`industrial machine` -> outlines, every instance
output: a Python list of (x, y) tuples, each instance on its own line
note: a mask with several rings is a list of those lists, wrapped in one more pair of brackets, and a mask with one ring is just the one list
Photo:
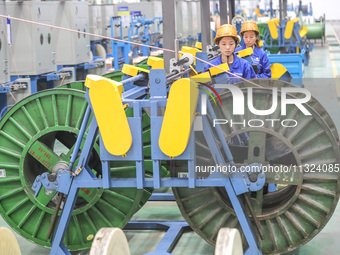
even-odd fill
[(279, 63), (286, 67), (286, 68), (293, 78), (292, 83), (299, 86), (303, 85), (302, 81), (304, 66), (308, 66), (310, 57), (310, 53), (314, 47), (312, 43), (310, 43), (306, 36), (308, 29), (304, 25), (301, 29), (298, 18), (291, 20), (286, 20), (272, 19), (266, 22), (257, 23), (260, 33), (260, 37), (263, 43), (263, 48), (267, 53), (270, 64)]
[[(280, 48), (284, 48), (287, 53), (298, 53), (303, 50), (305, 50), (308, 57), (308, 52), (312, 50), (312, 45), (310, 45), (303, 39), (306, 35), (308, 30), (306, 27), (300, 27), (299, 22), (299, 18), (294, 19), (289, 21), (285, 20), (273, 19), (268, 21), (266, 28), (264, 32), (262, 40), (263, 40), (264, 48), (271, 48), (275, 47)], [(309, 60), (307, 57), (305, 61)]]
[(198, 35), (200, 32), (201, 23), (200, 14), (200, 6), (199, 2), (191, 1), (178, 1), (174, 4), (176, 4), (176, 24), (177, 38), (181, 40), (183, 45), (193, 46), (197, 40)]
[[(53, 39), (52, 28), (43, 26), (36, 27), (38, 26), (28, 23), (24, 23), (11, 20), (12, 47), (11, 45), (13, 58), (10, 58), (10, 76), (27, 75), (38, 75), (55, 71), (57, 71), (56, 58), (56, 48), (55, 37)], [(19, 18), (51, 25), (53, 24), (53, 19), (51, 3), (41, 2), (26, 1), (21, 3), (15, 2), (6, 2), (6, 9), (9, 16)], [(19, 61), (23, 59), (26, 61)]]
[(74, 75), (72, 75), (68, 78), (75, 78), (74, 80), (70, 80), (68, 82), (85, 79), (86, 75), (92, 73), (102, 74), (106, 72), (105, 60), (106, 58), (106, 53), (104, 52), (101, 57), (94, 58), (91, 54), (91, 50), (90, 35), (83, 34), (90, 32), (89, 21), (89, 10), (88, 3), (84, 2), (70, 1), (64, 2), (54, 2), (55, 15), (54, 18), (54, 24), (61, 27), (78, 31), (83, 33), (74, 33), (58, 29), (55, 30), (54, 35), (56, 39), (56, 62), (60, 71), (63, 68), (68, 68), (68, 70), (72, 70)]
[[(31, 94), (41, 90), (53, 88), (62, 84), (84, 79), (88, 73), (102, 74), (106, 72), (105, 58), (95, 58), (92, 62), (89, 37), (84, 34), (67, 32), (59, 29), (51, 29), (51, 25), (61, 26), (67, 29), (72, 29), (81, 32), (89, 32), (88, 23), (88, 5), (85, 3), (70, 1), (58, 3), (59, 2), (36, 2), (28, 1), (24, 2), (1, 2), (1, 13), (12, 17), (6, 20), (1, 18), (0, 45), (1, 62), (0, 65), (1, 72), (0, 81), (3, 85), (0, 94), (0, 119), (9, 106)], [(38, 27), (35, 23), (42, 23)], [(8, 49), (7, 41), (11, 45)], [(27, 21), (18, 20), (16, 19), (22, 19)]]
[[(90, 56), (90, 37), (87, 35), (78, 33), (78, 34), (67, 31), (56, 29), (53, 34), (56, 39), (56, 61), (57, 65), (75, 65), (85, 63), (91, 61)], [(68, 1), (63, 2), (54, 2), (54, 13), (55, 13), (53, 22), (56, 26), (76, 30), (83, 32), (89, 32), (89, 16), (88, 3), (84, 2)]]
[[(8, 47), (8, 41), (7, 37), (5, 33), (5, 30), (7, 22), (5, 18), (0, 18), (0, 60), (1, 58), (0, 65), (0, 84), (2, 84), (10, 81), (9, 73), (8, 54), (9, 56)], [(5, 9), (5, 5), (2, 1), (0, 4), (0, 14), (2, 14), (2, 15), (6, 13)]]
[[(104, 4), (100, 5), (88, 5), (89, 11), (89, 25), (90, 33), (93, 34), (107, 37), (111, 37), (110, 22), (111, 18), (113, 14), (114, 9), (112, 4)], [(112, 52), (110, 45), (111, 45), (109, 39), (104, 39), (98, 36), (91, 36), (90, 39), (91, 47), (91, 51), (94, 58), (98, 56), (106, 59), (107, 54)]]
[[(229, 69), (224, 66), (185, 78), (189, 70), (179, 66), (193, 64), (191, 58), (184, 54), (179, 61), (174, 60), (172, 72), (166, 76), (161, 59), (149, 58), (148, 63), (149, 68), (125, 65), (121, 73), (117, 72), (106, 77), (88, 76), (86, 82), (73, 82), (58, 89), (39, 92), (19, 102), (0, 120), (0, 169), (2, 175), (0, 189), (0, 212), (9, 225), (26, 238), (40, 245), (52, 247), (51, 254), (69, 254), (68, 250), (88, 249), (96, 233), (102, 227), (124, 227), (134, 213), (144, 205), (154, 188), (172, 187), (181, 212), (192, 229), (208, 242), (214, 245), (220, 228), (227, 227), (239, 229), (246, 254), (274, 254), (287, 252), (299, 247), (313, 238), (327, 223), (335, 209), (339, 196), (339, 137), (332, 119), (316, 99), (312, 98), (301, 105), (311, 114), (306, 116), (295, 104), (287, 105), (287, 116), (281, 114), (284, 109), (280, 102), (285, 98), (292, 100), (302, 99), (301, 90), (286, 82), (271, 80), (244, 81), (232, 87), (226, 87), (230, 78), (225, 72)], [(244, 96), (244, 115), (233, 114), (233, 88), (237, 87)], [(268, 109), (276, 102), (278, 107), (268, 115), (255, 115), (250, 109), (249, 97), (256, 99), (252, 103), (255, 109)], [(216, 89), (219, 95), (208, 101), (206, 91), (212, 94)], [(246, 132), (248, 140), (237, 143), (231, 141), (240, 140)], [(230, 121), (247, 124), (230, 126)], [(269, 171), (280, 166), (286, 171)], [(292, 119), (297, 121), (295, 128), (289, 125)], [(269, 190), (268, 185), (276, 184), (277, 189)], [(279, 119), (275, 124), (265, 119)], [(217, 125), (215, 120), (228, 120)], [(311, 171), (313, 165), (321, 171)]]
[[(116, 70), (120, 69), (124, 64), (128, 64), (133, 61), (129, 59), (134, 59), (139, 56), (143, 56), (145, 57), (149, 56), (152, 50), (148, 47), (141, 46), (141, 45), (158, 47), (162, 47), (161, 40), (162, 35), (160, 31), (161, 31), (162, 18), (158, 17), (151, 19), (147, 19), (139, 15), (129, 15), (129, 26), (124, 26), (124, 20), (121, 16), (113, 17), (111, 19), (111, 37), (119, 40), (112, 40), (111, 44), (113, 60), (113, 65)], [(117, 27), (121, 30), (118, 35), (114, 34), (115, 30)], [(124, 33), (124, 29), (128, 28), (127, 37), (123, 37)], [(150, 26), (153, 26), (153, 30), (150, 29)]]
[[(6, 83), (10, 81), (8, 65), (8, 47), (6, 35), (4, 29), (6, 27), (5, 24), (7, 23), (5, 19), (1, 18), (0, 19), (0, 60), (1, 58), (0, 65), (0, 84), (2, 84)], [(1, 113), (3, 110), (7, 105), (7, 95), (10, 91), (10, 88), (7, 86), (1, 86), (0, 89), (0, 119), (1, 117)], [(0, 5), (0, 14), (5, 14), (5, 6), (3, 2), (1, 2)]]

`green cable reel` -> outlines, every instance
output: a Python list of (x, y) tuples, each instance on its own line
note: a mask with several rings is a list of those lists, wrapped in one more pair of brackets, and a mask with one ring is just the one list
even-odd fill
[[(46, 90), (32, 95), (17, 103), (0, 121), (0, 168), (5, 175), (0, 180), (0, 213), (7, 223), (22, 236), (35, 243), (50, 248), (53, 235), (49, 240), (46, 236), (57, 202), (56, 192), (43, 189), (35, 199), (31, 188), (36, 176), (52, 169), (54, 165), (65, 170), (68, 166), (73, 149), (87, 105), (84, 95), (84, 87), (83, 82), (74, 82), (52, 90)], [(139, 190), (135, 188), (114, 188), (108, 189), (86, 188), (80, 189), (78, 197), (64, 241), (69, 250), (78, 250), (90, 248), (94, 236), (101, 227), (116, 227), (123, 228), (133, 215), (137, 211), (146, 203), (153, 190), (149, 188)], [(152, 167), (150, 145), (150, 120), (147, 114), (143, 112), (143, 129), (146, 178), (152, 176)], [(114, 162), (111, 166), (111, 176), (119, 178), (135, 178), (136, 169), (133, 162)], [(96, 142), (89, 164), (95, 174), (100, 178), (101, 166), (99, 155), (99, 146)], [(127, 116), (132, 116), (132, 109), (127, 109)], [(166, 169), (162, 166), (162, 176), (166, 175)], [(85, 135), (87, 134), (88, 126)]]

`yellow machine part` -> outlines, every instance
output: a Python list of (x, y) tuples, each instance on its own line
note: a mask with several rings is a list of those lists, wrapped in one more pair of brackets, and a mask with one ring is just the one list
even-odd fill
[(189, 141), (189, 140), (197, 106), (199, 91), (197, 84), (192, 80), (188, 78), (184, 78), (174, 82), (171, 87), (165, 112), (159, 139), (159, 147), (163, 153), (171, 158), (181, 155), (185, 150)]
[(148, 58), (147, 65), (151, 66), (152, 69), (164, 69), (164, 59), (156, 57), (149, 56), (151, 57)]
[(309, 29), (305, 26), (301, 26), (303, 27), (299, 30), (300, 37), (302, 38), (307, 34), (308, 30)]
[(278, 39), (278, 32), (277, 23), (277, 19), (273, 19), (268, 21), (267, 22), (270, 32), (272, 39)]
[(211, 82), (211, 77), (209, 73), (210, 72), (206, 72), (204, 73), (198, 74), (194, 76), (191, 77), (192, 80), (197, 83), (207, 83)]
[(138, 67), (132, 65), (124, 64), (123, 68), (122, 69), (122, 73), (130, 76), (137, 76), (139, 72), (142, 72), (149, 73), (150, 71), (146, 69)]
[(257, 17), (264, 17), (265, 15), (264, 14), (260, 14), (260, 9), (258, 8), (255, 9), (255, 15), (256, 13)]
[[(215, 67), (213, 67), (209, 68), (209, 71), (211, 76), (215, 76), (216, 75), (224, 72), (223, 70), (227, 71), (229, 71), (229, 67), (227, 63), (223, 63), (225, 64), (221, 64)], [(222, 70), (220, 69), (224, 69)], [(220, 68), (217, 68), (218, 67)]]
[(93, 84), (97, 81), (103, 79), (103, 77), (96, 75), (87, 75), (85, 82), (84, 86), (85, 85), (88, 88), (90, 88), (92, 85)]
[[(86, 78), (85, 82), (85, 86), (88, 88), (92, 88), (90, 87), (96, 82), (100, 80), (106, 79), (107, 78), (101, 76), (95, 75), (87, 75)], [(119, 82), (115, 82), (116, 85), (118, 89), (120, 96), (120, 97), (122, 96), (123, 88), (123, 84)], [(107, 79), (108, 80), (110, 81), (112, 80)]]
[(285, 39), (289, 39), (291, 38), (294, 26), (295, 23), (299, 21), (299, 18), (294, 18), (296, 19), (291, 20), (286, 23), (286, 26), (284, 35)]
[(189, 77), (196, 76), (198, 73), (192, 65), (191, 65), (188, 67), (192, 70), (189, 72)]
[(253, 50), (250, 46), (249, 48), (247, 48), (238, 52), (237, 51), (238, 57), (242, 58), (253, 54)]
[[(197, 52), (201, 52), (202, 51), (196, 48), (186, 46), (182, 46), (181, 52), (185, 53), (189, 53), (193, 55), (194, 56), (195, 56)], [(181, 54), (180, 55), (181, 57)]]
[(258, 47), (263, 47), (263, 41), (261, 40), (259, 40)]
[(198, 50), (202, 50), (202, 43), (200, 42), (196, 42), (195, 44), (195, 48), (200, 49)]
[(270, 77), (273, 79), (277, 79), (281, 78), (281, 76), (287, 72), (287, 69), (281, 64), (277, 63), (273, 63), (270, 67), (272, 76)]
[[(98, 125), (104, 145), (107, 151), (113, 155), (118, 156), (125, 156), (131, 147), (132, 143), (132, 136), (121, 98), (121, 93), (119, 87), (122, 87), (122, 83), (117, 82), (103, 77), (97, 76), (94, 81), (93, 77), (87, 78), (85, 84), (90, 85), (89, 94), (92, 106)], [(91, 79), (91, 81), (87, 81), (87, 79)]]

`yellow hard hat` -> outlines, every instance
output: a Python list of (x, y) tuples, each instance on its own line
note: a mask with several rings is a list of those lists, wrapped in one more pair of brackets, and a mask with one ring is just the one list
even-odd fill
[(237, 45), (240, 41), (240, 40), (237, 34), (236, 28), (233, 26), (229, 24), (224, 24), (219, 27), (216, 33), (216, 36), (214, 40), (214, 43), (217, 44), (217, 39), (225, 37), (231, 37), (235, 38), (237, 42), (236, 43)]
[(257, 24), (253, 21), (245, 21), (242, 25), (240, 33), (241, 36), (243, 36), (243, 33), (247, 31), (254, 31), (258, 36), (259, 34), (259, 30)]

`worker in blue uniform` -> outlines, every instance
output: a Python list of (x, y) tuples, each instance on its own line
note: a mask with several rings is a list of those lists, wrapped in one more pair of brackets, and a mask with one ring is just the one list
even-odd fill
[[(235, 52), (236, 46), (239, 42), (239, 38), (236, 30), (232, 25), (228, 24), (223, 24), (225, 25), (220, 26), (217, 31), (216, 36), (214, 40), (215, 44), (219, 46), (221, 53), (221, 55), (214, 59), (208, 62), (216, 66), (224, 63), (228, 63), (229, 68), (229, 72), (238, 76), (245, 79), (249, 79), (256, 78), (256, 74), (253, 69), (249, 62), (243, 59), (236, 56)], [(242, 81), (237, 78), (235, 78), (231, 75), (229, 75), (231, 84)], [(207, 64), (204, 69), (208, 69), (212, 67), (211, 65)]]
[(269, 60), (267, 56), (263, 50), (259, 47), (259, 42), (258, 35), (259, 37), (259, 32), (257, 24), (253, 21), (245, 21), (242, 25), (241, 29), (240, 34), (243, 38), (244, 42), (244, 46), (239, 47), (234, 51), (237, 52), (243, 50), (250, 47), (253, 49), (252, 59), (253, 63), (252, 64), (254, 69), (256, 73), (256, 77), (259, 78), (271, 78), (271, 72)]
[[(216, 36), (214, 40), (215, 44), (219, 46), (221, 53), (221, 55), (214, 59), (208, 62), (216, 66), (224, 63), (228, 63), (229, 68), (229, 72), (232, 74), (228, 74), (230, 79), (228, 83), (233, 84), (241, 81), (238, 77), (234, 78), (232, 73), (244, 79), (249, 79), (256, 78), (256, 74), (253, 69), (249, 62), (235, 55), (236, 44), (237, 46), (240, 40), (237, 34), (236, 28), (229, 24), (223, 24), (217, 31)], [(246, 146), (248, 145), (249, 137), (247, 133), (242, 133), (234, 137), (233, 136), (231, 143)], [(211, 65), (207, 64), (204, 69), (208, 69), (212, 67)]]

